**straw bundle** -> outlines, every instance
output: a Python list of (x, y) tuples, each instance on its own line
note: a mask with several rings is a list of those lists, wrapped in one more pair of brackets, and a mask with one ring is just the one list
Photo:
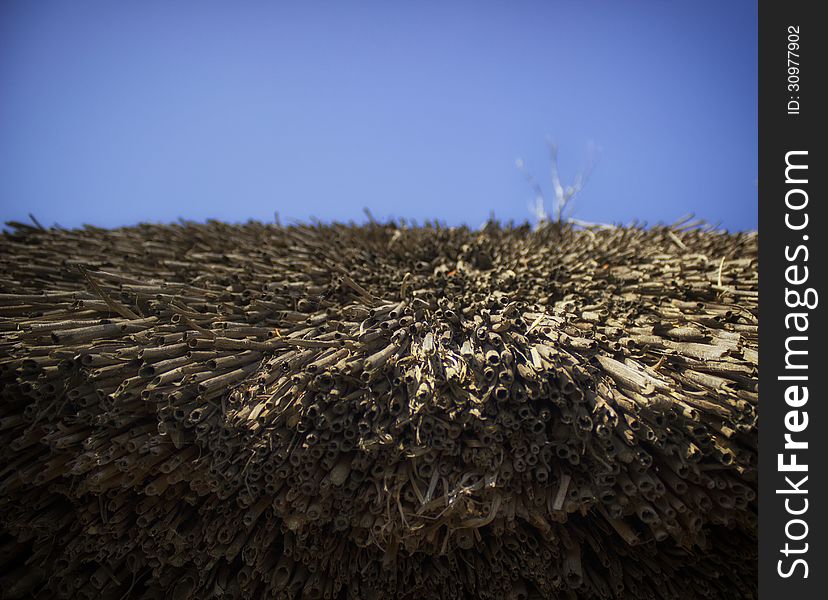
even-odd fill
[(504, 227), (492, 222), (480, 231), (434, 225), (229, 225), (213, 222), (117, 229), (45, 230), (18, 224), (0, 240), (0, 584), (5, 598), (700, 598), (754, 598), (756, 584), (757, 236), (683, 227), (593, 229)]

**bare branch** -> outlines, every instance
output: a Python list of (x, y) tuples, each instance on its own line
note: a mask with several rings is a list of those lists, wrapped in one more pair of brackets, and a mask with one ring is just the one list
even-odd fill
[(564, 186), (561, 181), (558, 165), (558, 146), (547, 138), (547, 144), (550, 157), (550, 176), (554, 194), (552, 210), (553, 217), (545, 210), (545, 196), (541, 187), (526, 169), (522, 159), (516, 159), (516, 165), (535, 193), (534, 205), (530, 205), (530, 209), (537, 221), (537, 227), (553, 219), (560, 224), (565, 220), (565, 214), (572, 201), (581, 191), (594, 169), (596, 152), (594, 144), (590, 143), (587, 163), (582, 171), (578, 173), (572, 185)]
[(542, 189), (525, 167), (524, 161), (519, 157), (515, 162), (516, 166), (522, 174), (535, 193), (534, 205), (530, 205), (530, 209), (537, 221), (537, 226), (547, 221), (549, 217), (545, 209), (545, 197)]

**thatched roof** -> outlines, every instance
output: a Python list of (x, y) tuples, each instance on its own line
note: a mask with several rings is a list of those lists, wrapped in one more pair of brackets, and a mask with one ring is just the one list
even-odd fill
[(480, 231), (434, 226), (280, 226), (209, 223), (73, 230), (20, 227), (0, 238), (0, 585), (9, 597), (161, 597), (444, 598), (754, 598), (756, 579), (757, 243), (755, 233), (730, 234), (694, 228), (505, 228), (493, 223)]

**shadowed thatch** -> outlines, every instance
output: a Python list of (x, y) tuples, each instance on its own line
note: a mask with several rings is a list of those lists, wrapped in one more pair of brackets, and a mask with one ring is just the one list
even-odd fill
[(280, 226), (210, 224), (46, 231), (20, 226), (0, 239), (0, 587), (8, 598), (456, 598), (753, 598), (756, 582), (757, 235), (662, 227), (576, 230), (551, 224), (538, 231), (488, 224), (483, 230), (393, 225)]

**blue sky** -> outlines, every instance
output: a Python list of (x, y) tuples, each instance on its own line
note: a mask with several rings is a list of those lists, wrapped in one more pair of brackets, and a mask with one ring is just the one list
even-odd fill
[(10, 0), (0, 4), (0, 220), (27, 220), (29, 211), (45, 224), (114, 226), (181, 219), (272, 220), (276, 211), (282, 220), (364, 221), (364, 206), (378, 218), (401, 217), (478, 225), (492, 213), (503, 220), (528, 218), (533, 193), (514, 163), (519, 156), (550, 196), (546, 137), (559, 144), (562, 180), (571, 180), (586, 161), (590, 142), (601, 148), (596, 167), (574, 207), (574, 218), (600, 222), (671, 221), (689, 212), (736, 231), (757, 226), (757, 6), (755, 1), (458, 2), (421, 0), (416, 2), (62, 2)]

